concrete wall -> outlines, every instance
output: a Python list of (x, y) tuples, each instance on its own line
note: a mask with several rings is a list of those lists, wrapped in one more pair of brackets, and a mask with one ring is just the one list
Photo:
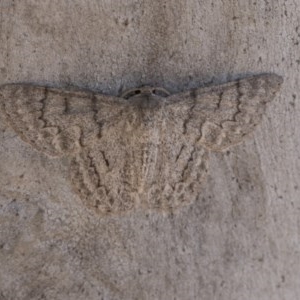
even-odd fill
[(273, 72), (283, 76), (284, 82), (281, 92), (268, 108), (264, 121), (251, 139), (227, 152), (211, 155), (209, 176), (195, 203), (173, 214), (139, 211), (120, 216), (99, 217), (81, 205), (81, 200), (74, 194), (68, 180), (68, 162), (64, 159), (51, 159), (28, 146), (0, 119), (0, 299), (200, 299), (254, 299), (300, 299), (300, 100), (300, 4), (293, 0), (251, 1), (177, 0), (63, 0), (0, 0), (0, 83), (22, 82), (59, 87), (76, 86), (115, 96), (126, 89), (147, 84), (161, 86), (173, 93), (195, 87), (226, 82), (250, 74)]

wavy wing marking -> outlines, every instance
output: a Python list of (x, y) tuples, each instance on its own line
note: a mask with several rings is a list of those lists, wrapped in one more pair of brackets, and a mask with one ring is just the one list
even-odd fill
[(101, 128), (105, 121), (117, 116), (123, 107), (121, 104), (126, 104), (122, 99), (103, 95), (96, 95), (88, 92), (68, 91), (51, 88), (17, 84), (1, 86), (0, 91), (0, 112), (2, 117), (9, 123), (25, 142), (31, 144), (34, 148), (51, 156), (60, 156), (68, 153), (72, 153), (81, 147), (93, 142), (97, 136), (101, 136)]
[(168, 109), (172, 110), (177, 117), (184, 119), (184, 131), (200, 130), (201, 136), (199, 143), (211, 150), (218, 151), (223, 150), (242, 141), (244, 137), (251, 133), (260, 122), (265, 111), (266, 104), (272, 100), (279, 89), (282, 82), (282, 78), (276, 75), (266, 74), (243, 79), (214, 87), (202, 88), (167, 97), (167, 105)]

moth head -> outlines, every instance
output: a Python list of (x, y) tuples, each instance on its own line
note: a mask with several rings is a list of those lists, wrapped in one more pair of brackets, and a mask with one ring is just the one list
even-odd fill
[(159, 97), (164, 98), (170, 95), (170, 93), (166, 90), (162, 88), (158, 87), (143, 86), (145, 87), (136, 88), (125, 91), (121, 96), (122, 98), (126, 99), (137, 98), (141, 98), (145, 97), (145, 98), (153, 96), (152, 97), (154, 98)]
[(159, 88), (146, 86), (144, 87), (129, 90), (122, 94), (122, 97), (130, 102), (130, 106), (132, 110), (134, 115), (138, 116), (140, 123), (146, 126), (152, 126), (156, 119), (156, 113), (159, 112), (164, 102), (165, 97), (169, 96), (169, 92), (168, 92), (162, 88)]

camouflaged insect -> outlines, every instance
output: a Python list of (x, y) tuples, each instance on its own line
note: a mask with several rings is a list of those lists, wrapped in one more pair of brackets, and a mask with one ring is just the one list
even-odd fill
[(120, 213), (138, 207), (170, 210), (195, 200), (208, 170), (209, 151), (222, 151), (240, 142), (259, 125), (267, 103), (271, 101), (282, 83), (282, 78), (276, 75), (264, 74), (216, 86), (196, 89), (173, 95), (161, 88), (145, 87), (128, 91), (120, 97), (115, 97), (87, 92), (61, 90), (52, 88), (18, 84), (3, 85), (0, 89), (0, 114), (22, 138), (36, 149), (53, 157), (67, 156), (70, 161), (70, 179), (74, 189), (86, 205), (100, 213)]

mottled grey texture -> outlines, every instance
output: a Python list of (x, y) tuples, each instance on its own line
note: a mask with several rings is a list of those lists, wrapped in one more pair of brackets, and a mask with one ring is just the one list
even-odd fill
[(170, 210), (194, 201), (197, 197), (208, 170), (208, 150), (221, 151), (240, 142), (260, 123), (266, 104), (273, 99), (282, 82), (281, 76), (273, 75), (261, 75), (214, 87), (196, 89), (179, 94), (162, 96), (163, 89), (146, 87), (127, 92), (120, 98), (85, 92), (67, 91), (49, 88), (15, 84), (0, 87), (0, 115), (22, 138), (36, 149), (54, 157), (67, 156), (71, 159), (70, 175), (73, 186), (86, 205), (101, 213), (126, 212), (139, 206), (163, 210)]
[(257, 74), (269, 72), (278, 74), (284, 78), (281, 90), (269, 105), (261, 123), (248, 140), (224, 152), (211, 152), (206, 182), (201, 187), (196, 201), (171, 213), (142, 209), (122, 214), (108, 214), (104, 217), (87, 208), (73, 190), (69, 180), (69, 156), (52, 159), (21, 140), (18, 134), (0, 118), (0, 299), (11, 300), (149, 300), (258, 300), (300, 300), (300, 183), (300, 101), (300, 54), (299, 1), (291, 0), (258, 1), (194, 0), (0, 0), (0, 85), (11, 83), (24, 83), (68, 89), (71, 85), (98, 94), (117, 96), (129, 89), (148, 85), (163, 87), (173, 94), (205, 86), (218, 85)]

